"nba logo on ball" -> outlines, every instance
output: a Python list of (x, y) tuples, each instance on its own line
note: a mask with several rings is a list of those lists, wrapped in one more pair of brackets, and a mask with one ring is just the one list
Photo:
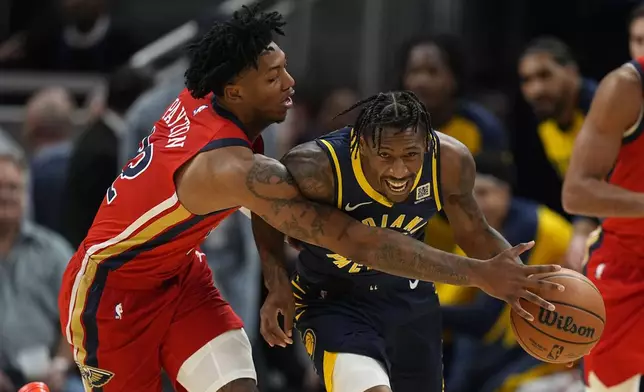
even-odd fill
[(538, 293), (541, 297), (556, 306), (554, 311), (547, 310), (529, 302), (521, 300), (521, 305), (536, 318), (532, 321), (525, 320), (515, 312), (511, 312), (511, 325), (518, 342), (527, 353), (544, 362), (557, 363), (568, 363), (573, 362), (589, 353), (599, 340), (603, 331), (605, 322), (605, 310), (603, 300), (599, 291), (586, 277), (574, 271), (565, 268), (558, 272), (546, 275), (541, 279), (565, 285), (565, 292), (549, 291), (545, 293)]

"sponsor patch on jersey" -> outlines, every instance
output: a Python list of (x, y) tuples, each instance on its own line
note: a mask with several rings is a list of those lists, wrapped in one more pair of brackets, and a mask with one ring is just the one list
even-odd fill
[(431, 198), (431, 183), (427, 183), (422, 185), (421, 185), (416, 188), (416, 203), (422, 202), (423, 201), (429, 198)]

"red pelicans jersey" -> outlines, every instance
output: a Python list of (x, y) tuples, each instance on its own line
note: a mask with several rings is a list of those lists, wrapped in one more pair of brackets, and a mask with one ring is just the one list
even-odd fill
[[(644, 218), (619, 218), (609, 217), (602, 222), (602, 229), (596, 242), (597, 253), (608, 253), (612, 257), (619, 257), (631, 260), (644, 259)], [(624, 135), (623, 142), (616, 163), (607, 180), (610, 183), (633, 192), (644, 193), (644, 138), (641, 134), (644, 132), (643, 109), (638, 120)], [(642, 82), (644, 94), (644, 56), (627, 63), (636, 69)]]
[(217, 106), (213, 108), (211, 96), (201, 99), (194, 99), (185, 89), (156, 123), (148, 136), (140, 143), (138, 154), (127, 163), (120, 174), (108, 190), (89, 233), (77, 252), (84, 252), (83, 263), (79, 276), (86, 275), (85, 269), (100, 265), (124, 279), (144, 283), (158, 282), (173, 276), (181, 269), (183, 263), (197, 251), (199, 245), (214, 227), (238, 208), (219, 211), (203, 216), (194, 215), (185, 209), (178, 200), (173, 176), (179, 168), (198, 153), (218, 148), (233, 146), (247, 146), (259, 153), (263, 153), (263, 142), (259, 137), (253, 145), (242, 130), (242, 126), (232, 114)]

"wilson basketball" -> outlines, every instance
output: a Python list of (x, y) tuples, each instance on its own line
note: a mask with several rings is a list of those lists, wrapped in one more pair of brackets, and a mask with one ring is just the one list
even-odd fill
[(25, 385), (17, 392), (50, 392), (50, 391), (46, 384), (45, 384), (41, 382), (32, 382), (30, 383)]
[(605, 321), (605, 309), (603, 300), (599, 291), (586, 277), (572, 270), (564, 268), (560, 271), (546, 275), (543, 279), (564, 285), (566, 289), (562, 292), (552, 290), (545, 294), (539, 294), (542, 298), (555, 305), (556, 309), (552, 311), (542, 308), (525, 300), (520, 300), (521, 306), (535, 317), (532, 322), (523, 318), (515, 312), (511, 312), (511, 325), (518, 342), (530, 355), (544, 362), (557, 363), (567, 363), (572, 362), (588, 354), (599, 340), (603, 332)]

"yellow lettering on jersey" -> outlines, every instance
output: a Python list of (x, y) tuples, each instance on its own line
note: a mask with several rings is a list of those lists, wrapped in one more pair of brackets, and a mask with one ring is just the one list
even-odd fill
[(340, 269), (345, 269), (345, 267), (349, 266), (347, 273), (357, 273), (370, 270), (371, 268), (358, 263), (353, 262), (341, 255), (337, 254), (326, 254), (330, 259), (334, 260), (333, 263)]
[(352, 261), (338, 254), (327, 254), (327, 258), (328, 257), (334, 260), (334, 264), (339, 268), (341, 269), (352, 263)]
[(387, 227), (388, 215), (389, 214), (383, 214), (381, 221), (381, 226), (382, 228), (386, 228)]
[[(388, 224), (389, 218), (388, 214), (382, 214), (380, 221), (380, 227), (384, 228), (401, 229), (407, 234), (413, 234), (417, 231), (424, 226), (424, 218), (416, 216), (410, 221), (405, 225), (406, 214), (399, 215), (392, 223), (389, 227)], [(376, 227), (376, 218), (369, 217), (362, 220), (362, 223), (369, 226)]]
[(405, 214), (401, 214), (391, 225), (390, 228), (402, 228), (406, 215)]
[(366, 225), (374, 227), (376, 226), (375, 221), (373, 218), (367, 218), (363, 220), (362, 219), (362, 223)]
[(423, 220), (423, 218), (419, 217), (415, 217), (405, 226), (403, 230), (412, 234), (420, 228), (421, 227), (417, 227)]

